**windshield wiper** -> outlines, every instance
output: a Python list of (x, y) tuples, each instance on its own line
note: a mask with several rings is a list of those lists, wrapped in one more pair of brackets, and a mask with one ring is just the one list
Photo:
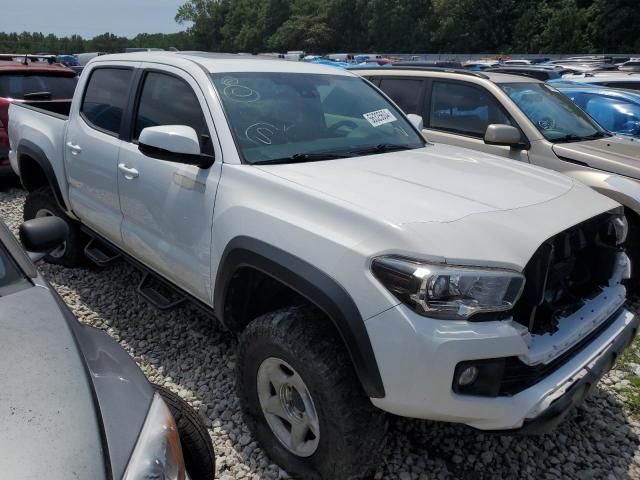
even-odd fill
[(594, 133), (594, 134), (583, 137), (583, 139), (589, 139), (607, 138), (614, 135), (608, 132), (602, 132), (598, 131)]
[(35, 92), (27, 93), (23, 94), (23, 99), (27, 100), (36, 99), (51, 99), (53, 93), (49, 92), (43, 91), (41, 92)]
[(551, 140), (554, 142), (561, 143), (576, 142), (588, 140), (592, 140), (610, 136), (603, 132), (596, 132), (590, 135), (584, 136), (579, 136), (574, 134), (570, 134)]
[(361, 155), (381, 153), (403, 150), (413, 149), (414, 147), (402, 144), (383, 143), (375, 146), (352, 151), (351, 154)]
[(328, 152), (320, 152), (298, 153), (288, 157), (264, 160), (259, 160), (251, 163), (255, 165), (283, 164), (300, 163), (315, 161), (330, 160), (335, 159), (352, 157), (354, 155), (350, 152), (344, 153), (326, 151)]

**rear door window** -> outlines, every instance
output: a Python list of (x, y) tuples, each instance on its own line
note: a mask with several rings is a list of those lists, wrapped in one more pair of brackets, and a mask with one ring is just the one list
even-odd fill
[(115, 136), (119, 135), (124, 110), (128, 100), (133, 72), (131, 69), (115, 68), (98, 68), (93, 71), (88, 83), (81, 108), (81, 116), (93, 127), (104, 132)]
[(0, 97), (24, 100), (34, 99), (45, 100), (72, 99), (77, 83), (77, 76), (63, 76), (52, 74), (32, 74), (28, 73), (20, 74), (15, 73), (3, 74), (0, 73)]
[(423, 79), (397, 78), (382, 78), (379, 86), (381, 90), (391, 98), (406, 114), (421, 114), (419, 105), (424, 83)]
[(437, 81), (433, 82), (429, 120), (429, 128), (457, 133), (480, 138), (484, 137), (488, 124), (502, 124), (513, 125), (513, 123), (505, 113), (494, 97), (484, 90), (473, 86), (450, 82)]

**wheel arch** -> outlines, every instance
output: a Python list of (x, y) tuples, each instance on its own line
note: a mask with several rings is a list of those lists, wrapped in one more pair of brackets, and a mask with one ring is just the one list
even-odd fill
[(374, 398), (382, 398), (386, 395), (371, 343), (363, 320), (355, 303), (348, 293), (338, 282), (316, 267), (301, 259), (279, 248), (254, 238), (243, 236), (239, 236), (230, 241), (224, 251), (215, 282), (214, 301), (215, 314), (227, 327), (237, 332), (246, 325), (231, 325), (225, 321), (225, 304), (228, 298), (229, 288), (236, 272), (243, 268), (254, 269), (274, 279), (295, 292), (325, 313), (337, 331), (350, 357), (363, 389), (368, 396)]
[(23, 187), (30, 192), (38, 188), (48, 186), (52, 189), (56, 201), (64, 212), (67, 210), (53, 167), (43, 150), (32, 142), (24, 139), (17, 148), (18, 169), (20, 173), (20, 177)]

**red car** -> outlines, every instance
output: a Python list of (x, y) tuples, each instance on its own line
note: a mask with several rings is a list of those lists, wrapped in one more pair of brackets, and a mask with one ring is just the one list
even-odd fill
[(12, 171), (8, 158), (9, 144), (7, 129), (8, 123), (8, 110), (11, 102), (21, 102), (36, 106), (46, 102), (48, 110), (56, 111), (56, 104), (60, 104), (61, 110), (68, 109), (69, 101), (72, 97), (77, 83), (77, 74), (71, 69), (46, 60), (42, 61), (35, 57), (21, 56), (16, 55), (13, 61), (10, 56), (2, 55), (0, 59), (0, 176), (11, 175)]

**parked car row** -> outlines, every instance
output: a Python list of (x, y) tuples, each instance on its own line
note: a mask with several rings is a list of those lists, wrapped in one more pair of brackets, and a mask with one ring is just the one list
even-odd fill
[(72, 268), (86, 261), (104, 266), (123, 259), (146, 273), (137, 291), (151, 304), (166, 310), (190, 301), (238, 335), (237, 387), (244, 418), (263, 450), (295, 478), (364, 479), (379, 463), (389, 414), (461, 423), (483, 430), (522, 434), (549, 431), (580, 403), (636, 335), (639, 320), (625, 308), (626, 287), (638, 261), (638, 147), (633, 139), (613, 136), (556, 89), (531, 78), (496, 73), (478, 74), (433, 68), (391, 67), (350, 71), (302, 62), (265, 61), (234, 55), (146, 52), (96, 57), (87, 66), (65, 111), (52, 112), (47, 103), (34, 106), (15, 101), (9, 108), (10, 161), (28, 193), (24, 208), (25, 221), (63, 221), (68, 231), (64, 245), (48, 243), (46, 260)]
[(73, 96), (77, 82), (76, 72), (60, 64), (48, 61), (38, 56), (30, 56), (0, 55), (0, 177), (13, 174), (8, 157), (9, 150), (8, 127), (8, 112), (10, 103), (17, 102), (36, 106), (46, 104), (48, 110), (55, 112), (63, 110)]

